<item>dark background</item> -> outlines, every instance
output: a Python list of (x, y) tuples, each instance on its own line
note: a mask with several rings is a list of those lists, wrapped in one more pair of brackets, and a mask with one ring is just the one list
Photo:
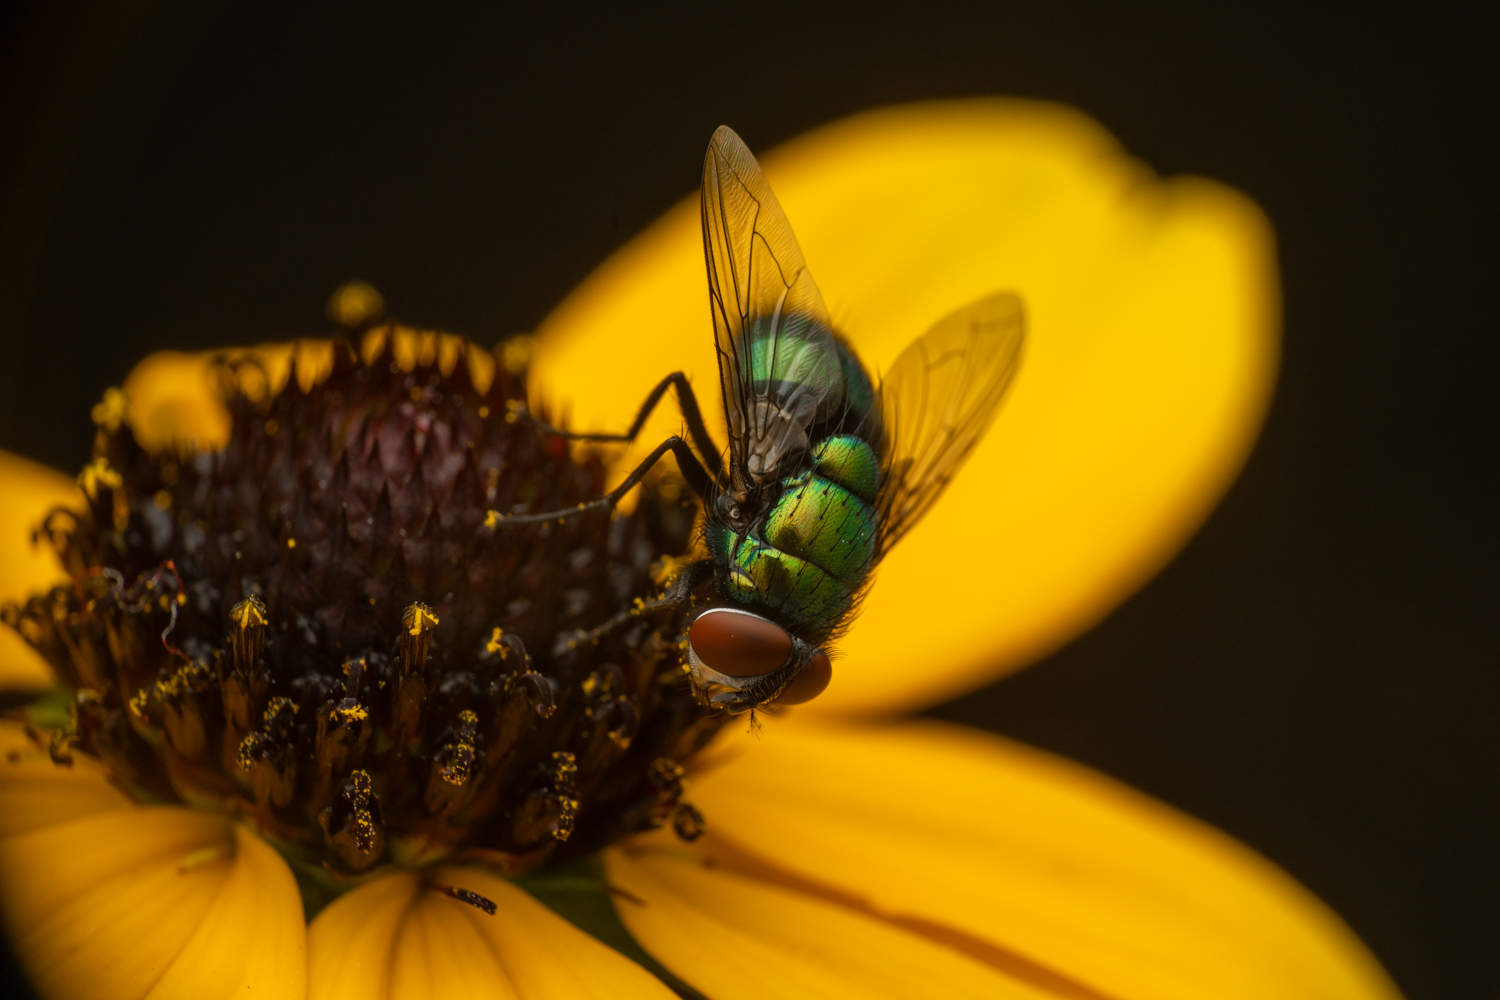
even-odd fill
[(1496, 466), (1490, 386), (1497, 374), (1492, 283), (1496, 167), (1485, 31), (1457, 16), (1228, 8), (921, 4), (842, 11), (746, 2), (691, 16), (664, 9), (608, 14), (556, 5), (543, 17), (476, 3), (385, 8), (255, 2), (57, 3), (10, 10), (0, 35), (0, 445), (69, 470), (86, 460), (90, 405), (145, 352), (321, 334), (326, 296), (351, 276), (372, 281), (402, 319), (465, 332), (484, 342), (534, 325), (594, 264), (694, 187), (706, 137), (728, 121), (758, 150), (861, 108), (921, 98), (1007, 93), (1063, 100), (1093, 114), (1160, 173), (1202, 173), (1241, 188), (1264, 206), (1278, 230), (1286, 306), (1284, 370), (1266, 431), (1244, 474), (1203, 531), (1162, 575), (1094, 631), (1036, 668), (937, 710), (1084, 761), (1227, 830), (1275, 860), (1343, 914), (1413, 1000), (1500, 995), (1500, 661), (1496, 630)]

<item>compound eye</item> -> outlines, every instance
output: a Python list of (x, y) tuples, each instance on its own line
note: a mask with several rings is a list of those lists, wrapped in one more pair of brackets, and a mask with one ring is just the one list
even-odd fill
[(694, 655), (711, 669), (732, 677), (754, 677), (774, 671), (786, 663), (792, 648), (792, 639), (785, 630), (765, 618), (731, 609), (712, 608), (699, 615), (690, 628), (689, 639)]
[(787, 706), (802, 704), (814, 699), (826, 689), (831, 680), (831, 664), (827, 655), (821, 650), (817, 650), (804, 670), (792, 681), (775, 701), (776, 705)]

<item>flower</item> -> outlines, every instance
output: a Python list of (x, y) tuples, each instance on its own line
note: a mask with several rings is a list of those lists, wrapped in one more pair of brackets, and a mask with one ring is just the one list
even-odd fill
[[(367, 803), (369, 779), (321, 789), (343, 892), (305, 921), (327, 869), (302, 866), (273, 809), (240, 817), (178, 804), (143, 804), (116, 788), (99, 762), (51, 742), (10, 723), (0, 730), (9, 763), (0, 770), (0, 909), (19, 953), (47, 996), (672, 996), (660, 975), (708, 996), (1395, 997), (1395, 987), (1340, 921), (1273, 866), (1218, 833), (1083, 768), (1000, 739), (930, 722), (872, 720), (943, 698), (1035, 658), (1090, 625), (1162, 564), (1204, 516), (1244, 459), (1265, 407), (1275, 368), (1275, 274), (1268, 227), (1246, 200), (1206, 180), (1157, 181), (1079, 114), (1048, 105), (980, 100), (875, 111), (809, 134), (763, 161), (836, 315), (877, 370), (934, 317), (1001, 284), (1023, 291), (1032, 317), (1031, 351), (1004, 415), (938, 509), (887, 560), (825, 696), (750, 736), (733, 727), (690, 763), (688, 794), (708, 827), (637, 833), (567, 867), (524, 864), (524, 851), (449, 856), (448, 844), (360, 874), (360, 831), (384, 822)], [(712, 385), (694, 206), (682, 205), (616, 255), (549, 317), (534, 340), (533, 378), (583, 429), (619, 427), (669, 365)], [(106, 432), (123, 418), (153, 454), (232, 443), (252, 414), (242, 402), (232, 429), (198, 357), (151, 357), (95, 415)], [(0, 536), (4, 597), (18, 601), (54, 582), (56, 570), (20, 542), (51, 507), (83, 502), (70, 479), (7, 456)], [(204, 793), (238, 760), (190, 742), (195, 677), (176, 668), (156, 681), (134, 721), (161, 730), (172, 755), (219, 763), (170, 775), (175, 794)], [(361, 709), (364, 677), (424, 678), (426, 617), (407, 606), (397, 666), (366, 663), (327, 678), (329, 712)], [(302, 346), (248, 354), (272, 386), (296, 371), (310, 386), (332, 350)], [(405, 358), (370, 351), (393, 375), (430, 370), (446, 340), (397, 333)], [(50, 673), (12, 636), (1, 636), (0, 669), (12, 687), (49, 685)], [(82, 485), (101, 524), (114, 519), (120, 462), (86, 470)], [(182, 584), (159, 569), (129, 601), (167, 623)], [(538, 759), (533, 775), (556, 835), (572, 786)], [(81, 638), (36, 604), (20, 624), (63, 645)], [(248, 595), (231, 630), (251, 663), (260, 625)], [(457, 712), (426, 724), (446, 727), (447, 767), (472, 743)], [(636, 525), (668, 509), (659, 490), (622, 523)], [(241, 468), (215, 481), (211, 461), (193, 474), (220, 489), (249, 481)], [(661, 413), (641, 442), (660, 441), (676, 419)], [(295, 559), (294, 535), (277, 533), (277, 559)], [(677, 809), (679, 788), (660, 788), (662, 809)], [(115, 601), (133, 580), (98, 584)], [(556, 475), (594, 474), (567, 462)], [(275, 492), (274, 475), (249, 485)]]

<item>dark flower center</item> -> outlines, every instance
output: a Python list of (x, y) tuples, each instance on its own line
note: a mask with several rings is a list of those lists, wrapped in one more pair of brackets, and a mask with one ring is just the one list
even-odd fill
[(496, 527), (486, 513), (569, 508), (601, 494), (605, 469), (598, 457), (579, 457), (526, 399), (524, 364), (507, 364), (457, 338), (386, 327), (366, 333), (359, 351), (336, 339), (318, 364), (296, 363), (279, 392), (254, 362), (219, 364), (232, 430), (222, 450), (146, 450), (113, 406), (100, 406), (94, 459), (81, 477), (88, 509), (52, 512), (39, 531), (60, 554), (72, 581), (3, 614), (74, 689), (73, 727), (53, 744), (59, 761), (75, 751), (99, 758), (116, 781), (142, 800), (175, 800), (228, 811), (252, 821), (292, 858), (350, 877), (383, 862), (412, 865), (462, 852), (516, 873), (582, 856), (635, 831), (670, 822), (691, 838), (703, 819), (681, 800), (683, 764), (721, 725), (695, 702), (680, 650), (687, 610), (647, 605), (693, 543), (695, 511), (667, 481), (645, 490), (632, 514), (596, 512), (538, 525)]

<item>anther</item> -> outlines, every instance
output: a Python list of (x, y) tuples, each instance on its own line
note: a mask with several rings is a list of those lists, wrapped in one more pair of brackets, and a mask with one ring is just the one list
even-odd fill
[(473, 711), (465, 710), (459, 713), (453, 738), (442, 746), (433, 756), (424, 801), (429, 814), (451, 813), (469, 801), (477, 788), (477, 782), (472, 780), (483, 763), (481, 752), (477, 748), (478, 717)]
[(690, 842), (697, 840), (705, 830), (706, 822), (701, 812), (688, 803), (680, 803), (674, 812), (672, 818), (672, 826), (678, 837), (685, 841)]
[(48, 747), (48, 754), (54, 765), (71, 768), (73, 763), (73, 758), (70, 749), (75, 744), (76, 734), (72, 726), (65, 729), (54, 730), (50, 737)]
[(319, 773), (325, 780), (336, 774), (343, 773), (358, 763), (370, 738), (372, 728), (367, 707), (358, 700), (357, 695), (365, 663), (362, 657), (345, 662), (345, 697), (337, 702), (326, 702), (318, 714), (315, 750), (315, 757)]
[(289, 698), (277, 696), (270, 699), (264, 712), (262, 728), (270, 736), (280, 742), (286, 742), (291, 738), (292, 729), (299, 706)]
[(414, 672), (424, 675), (433, 633), (440, 621), (429, 606), (415, 602), (407, 608), (403, 615), (400, 642), (403, 677)]
[(385, 828), (379, 798), (374, 794), (371, 777), (365, 770), (355, 770), (345, 783), (337, 800), (319, 814), (319, 822), (329, 846), (347, 868), (355, 872), (363, 871), (375, 863), (384, 852)]
[(229, 609), (229, 619), (234, 625), (234, 634), (229, 639), (229, 646), (234, 652), (234, 667), (247, 675), (254, 669), (266, 648), (266, 601), (252, 595)]
[(264, 649), (267, 620), (265, 603), (253, 595), (233, 605), (230, 612), (232, 630), (230, 635), (231, 667), (226, 672), (223, 662), (219, 661), (219, 680), (225, 716), (231, 730), (230, 737), (237, 738), (252, 727), (257, 703), (264, 697), (266, 684), (259, 666)]
[(492, 916), (498, 911), (495, 903), (482, 895), (469, 890), (453, 886), (443, 886), (437, 887), (447, 895), (474, 907)]
[(248, 774), (251, 787), (257, 802), (279, 808), (287, 806), (292, 800), (296, 783), (296, 757), (293, 747), (281, 744), (264, 732), (257, 731), (245, 736), (238, 749), (237, 760), (240, 769)]
[(574, 830), (579, 801), (574, 797), (577, 768), (573, 754), (565, 751), (558, 751), (553, 753), (554, 765), (553, 785), (559, 810), (557, 817), (550, 823), (548, 828), (555, 841), (567, 841)]
[(683, 793), (685, 769), (672, 758), (661, 757), (654, 760), (648, 771), (648, 779), (659, 791), (663, 796), (675, 802)]
[(183, 665), (166, 680), (157, 682), (155, 686), (161, 709), (161, 722), (168, 741), (176, 752), (188, 760), (196, 760), (201, 757), (206, 747), (209, 721), (206, 717), (207, 697), (212, 688), (213, 676), (206, 665), (196, 660)]

